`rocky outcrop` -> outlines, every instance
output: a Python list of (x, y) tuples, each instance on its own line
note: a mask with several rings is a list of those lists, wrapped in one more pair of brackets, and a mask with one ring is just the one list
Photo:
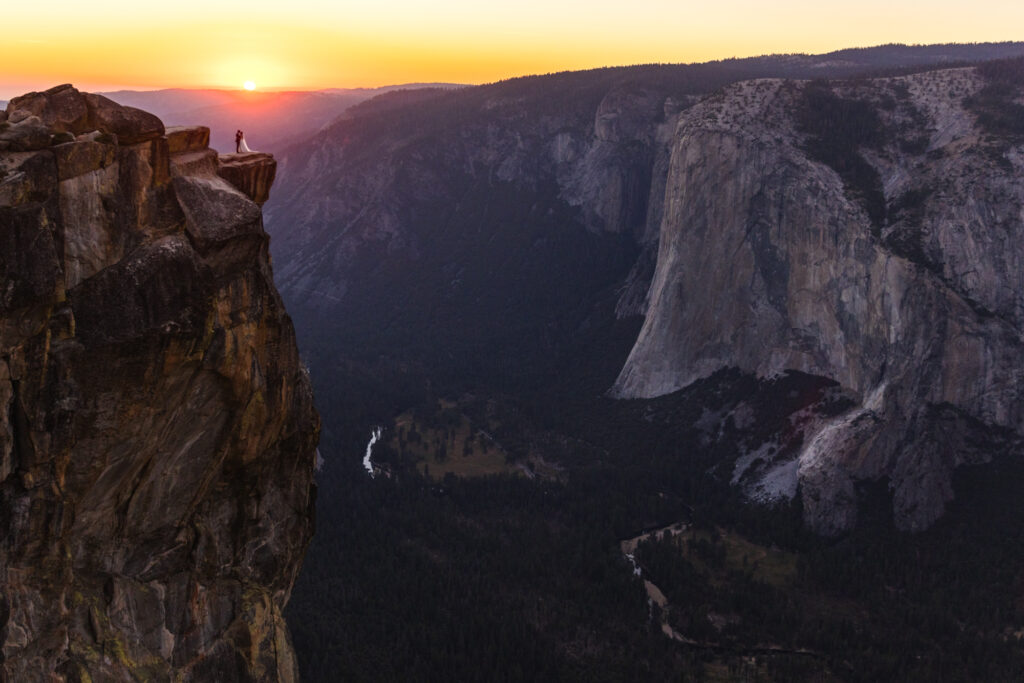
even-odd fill
[[(790, 369), (832, 378), (861, 398), (858, 408), (807, 430), (797, 463), (778, 461), (770, 471), (787, 470), (798, 479), (807, 521), (820, 532), (835, 535), (856, 523), (855, 482), (887, 477), (893, 494), (895, 521), (904, 529), (921, 529), (935, 521), (952, 495), (951, 472), (956, 466), (989, 458), (994, 440), (1024, 430), (1024, 367), (1024, 259), (1018, 246), (1024, 241), (1024, 155), (1019, 140), (991, 135), (967, 106), (986, 85), (975, 69), (960, 69), (831, 86), (770, 80), (738, 83), (686, 112), (676, 132), (656, 266), (645, 324), (612, 392), (620, 397), (652, 397), (672, 392), (727, 366), (770, 377)], [(817, 121), (833, 128), (822, 143), (813, 133)]]
[(103, 96), (89, 93), (81, 93), (70, 85), (64, 84), (40, 93), (34, 92), (12, 99), (7, 106), (8, 120), (13, 124), (32, 116), (39, 118), (43, 126), (54, 133), (68, 133), (75, 135), (97, 130), (116, 136), (121, 144), (132, 144), (159, 138), (164, 134), (164, 126), (158, 117), (138, 109), (122, 106)]
[(253, 201), (262, 206), (269, 198), (269, 194), (276, 172), (276, 162), (271, 154), (256, 152), (252, 153), (230, 154), (220, 155), (218, 159), (218, 174), (239, 189)]
[(295, 680), (297, 671), (282, 613), (312, 532), (314, 456), (319, 427), (307, 375), (299, 361), (292, 325), (274, 288), (259, 206), (221, 177), (205, 129), (165, 130), (157, 117), (64, 86), (11, 100), (0, 137), (0, 504), (3, 534), (0, 550), (0, 670), (5, 681)]

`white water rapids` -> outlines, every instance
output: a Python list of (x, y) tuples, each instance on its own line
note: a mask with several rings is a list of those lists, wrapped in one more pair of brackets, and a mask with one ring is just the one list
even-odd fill
[(382, 434), (382, 428), (378, 427), (371, 433), (371, 437), (367, 445), (364, 457), (362, 463), (372, 479), (375, 475), (373, 465), (371, 459), (373, 446), (380, 438)]

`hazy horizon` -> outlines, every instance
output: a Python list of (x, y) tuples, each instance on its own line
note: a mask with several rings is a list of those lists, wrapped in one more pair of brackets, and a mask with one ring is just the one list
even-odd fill
[(407, 0), (376, 2), (353, 0), (342, 5), (321, 0), (298, 0), (292, 3), (181, 0), (173, 15), (123, 0), (104, 0), (86, 16), (67, 0), (52, 4), (20, 3), (4, 10), (8, 26), (19, 27), (9, 39), (0, 43), (0, 61), (6, 66), (0, 78), (0, 99), (69, 82), (90, 91), (166, 89), (241, 88), (243, 81), (254, 81), (259, 89), (308, 91), (332, 88), (374, 88), (384, 84), (433, 82), (479, 84), (520, 76), (614, 66), (660, 63), (691, 63), (774, 54), (821, 54), (847, 48), (892, 44), (1012, 42), (1014, 29), (1024, 24), (1024, 3), (1001, 0), (979, 0), (967, 11), (959, 1), (869, 0), (843, 7), (806, 0), (783, 0), (769, 5), (748, 0), (727, 0), (708, 6), (689, 7), (665, 0), (635, 0), (629, 3), (531, 0), (483, 5), (465, 0), (440, 0), (427, 6)]
[(392, 82), (368, 85), (325, 85), (317, 87), (273, 86), (257, 85), (253, 91), (248, 91), (241, 85), (216, 84), (208, 85), (135, 85), (119, 83), (96, 83), (65, 80), (41, 81), (20, 88), (0, 82), (0, 101), (8, 101), (25, 93), (45, 90), (68, 82), (82, 91), (109, 93), (116, 92), (153, 92), (177, 90), (190, 91), (219, 91), (239, 93), (303, 93), (333, 91), (353, 91), (408, 87), (439, 86), (463, 86), (468, 87), (512, 79), (572, 71), (582, 71), (606, 68), (625, 68), (649, 64), (696, 64), (777, 56), (821, 56), (846, 50), (870, 49), (890, 45), (900, 45), (911, 47), (938, 45), (1001, 44), (1022, 42), (1023, 38), (987, 41), (951, 41), (935, 43), (916, 43), (896, 42), (873, 45), (845, 45), (818, 52), (804, 52), (794, 51), (725, 56), (693, 61), (661, 62), (639, 62), (627, 64), (608, 64), (525, 73), (510, 74), (494, 80), (471, 82), (460, 82), (437, 80)]
[[(6, 92), (0, 86), (0, 101), (7, 101), (30, 92), (41, 92), (57, 86), (69, 83), (81, 91), (101, 93), (153, 93), (169, 91), (210, 92), (226, 92), (242, 94), (250, 94), (242, 87), (222, 85), (218, 86), (191, 87), (187, 86), (133, 87), (116, 85), (91, 87), (76, 82), (62, 81), (50, 83), (41, 83), (37, 86), (15, 92)], [(480, 84), (430, 82), (432, 83), (409, 82), (407, 83), (390, 83), (377, 86), (354, 87), (336, 86), (328, 86), (320, 88), (260, 87), (250, 92), (255, 95), (272, 93), (277, 94), (326, 92), (337, 91), (368, 91), (409, 87), (455, 87), (479, 85)]]

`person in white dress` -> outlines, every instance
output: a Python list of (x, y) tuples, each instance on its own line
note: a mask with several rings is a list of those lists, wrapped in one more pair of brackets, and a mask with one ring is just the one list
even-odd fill
[(251, 153), (255, 150), (250, 149), (246, 141), (243, 133), (239, 141), (239, 152), (244, 153)]

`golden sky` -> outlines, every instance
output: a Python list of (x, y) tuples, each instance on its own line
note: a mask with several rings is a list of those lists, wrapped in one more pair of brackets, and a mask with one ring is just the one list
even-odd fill
[(0, 43), (0, 99), (68, 81), (88, 90), (213, 86), (239, 88), (250, 79), (260, 88), (293, 89), (372, 86), (414, 82), (482, 83), (518, 75), (603, 66), (658, 62), (689, 62), (781, 52), (816, 52), (894, 42), (915, 43), (1003, 41), (1024, 38), (1024, 0), (622, 0), (248, 0), (177, 0), (165, 3), (94, 0), (86, 4), (64, 0), (5, 2)]

